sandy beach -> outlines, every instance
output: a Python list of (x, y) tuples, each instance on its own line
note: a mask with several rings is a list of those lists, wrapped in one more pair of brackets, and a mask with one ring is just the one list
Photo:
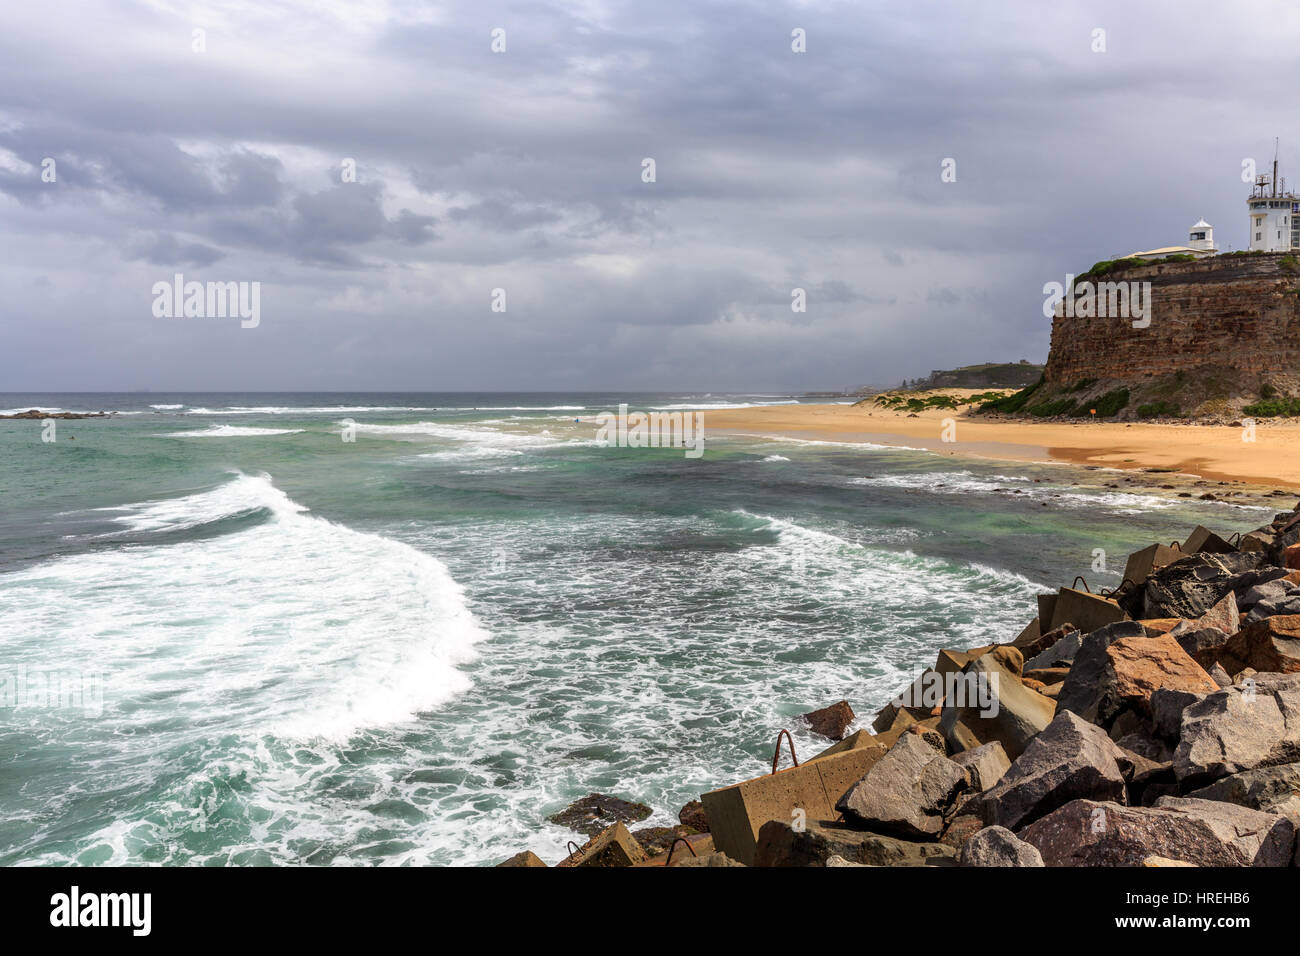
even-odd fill
[[(1263, 420), (1256, 423), (1254, 442), (1244, 440), (1241, 427), (1107, 422), (1026, 422), (937, 409), (912, 414), (883, 408), (837, 404), (790, 404), (705, 411), (705, 423), (710, 432), (849, 442), (865, 442), (921, 448), (942, 453), (1024, 461), (1053, 461), (1133, 470), (1166, 469), (1208, 480), (1300, 489), (1300, 424)], [(946, 419), (952, 419), (952, 442), (943, 441)], [(961, 394), (961, 390), (947, 389), (947, 394)]]

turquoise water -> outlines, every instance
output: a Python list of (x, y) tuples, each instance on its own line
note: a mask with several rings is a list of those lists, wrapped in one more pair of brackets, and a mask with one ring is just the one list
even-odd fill
[[(825, 746), (794, 721), (798, 714), (846, 697), (866, 720), (936, 649), (1011, 639), (1034, 614), (1033, 595), (1083, 573), (1094, 589), (1119, 583), (1118, 571), (1094, 572), (1094, 548), (1116, 565), (1136, 546), (1183, 537), (1199, 521), (1225, 533), (1258, 525), (1275, 510), (1106, 489), (1107, 473), (1049, 465), (1014, 465), (905, 449), (709, 435), (704, 457), (688, 460), (680, 450), (600, 447), (586, 418), (626, 402), (635, 410), (692, 406), (714, 406), (793, 400), (781, 395), (331, 394), (307, 395), (0, 395), (0, 409), (119, 410), (108, 420), (58, 421), (54, 442), (42, 442), (40, 421), (0, 421), (0, 696), (0, 848), (0, 863), (335, 864), (484, 864), (528, 848), (554, 863), (575, 834), (546, 823), (546, 816), (593, 789), (647, 802), (661, 825), (704, 789), (763, 772), (778, 728), (791, 727), (801, 755)], [(343, 441), (344, 418), (356, 423), (355, 441)]]

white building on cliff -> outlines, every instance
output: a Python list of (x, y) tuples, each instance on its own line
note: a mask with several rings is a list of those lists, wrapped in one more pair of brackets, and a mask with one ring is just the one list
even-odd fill
[(1199, 219), (1189, 231), (1187, 244), (1177, 245), (1130, 253), (1122, 258), (1147, 258), (1152, 259), (1175, 255), (1190, 255), (1200, 258), (1216, 255), (1218, 250), (1214, 242), (1213, 227), (1203, 219)]

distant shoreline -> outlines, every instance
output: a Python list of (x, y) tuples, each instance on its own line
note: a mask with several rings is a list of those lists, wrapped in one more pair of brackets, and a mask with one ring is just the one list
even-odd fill
[[(1209, 481), (1247, 484), (1266, 489), (1300, 489), (1300, 424), (1257, 421), (1254, 442), (1243, 441), (1243, 428), (1219, 425), (1098, 422), (1029, 422), (933, 408), (915, 414), (878, 407), (828, 404), (800, 404), (730, 409), (703, 409), (706, 429), (714, 433), (852, 443), (857, 442), (919, 448), (945, 455), (964, 455), (1010, 461), (1054, 462), (1132, 471), (1161, 469), (1156, 476), (1171, 484), (1190, 476)], [(953, 441), (943, 441), (946, 420), (951, 420)]]

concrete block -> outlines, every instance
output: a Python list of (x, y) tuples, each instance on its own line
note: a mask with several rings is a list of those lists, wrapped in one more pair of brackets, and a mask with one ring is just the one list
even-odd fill
[[(759, 830), (769, 821), (792, 822), (796, 810), (802, 810), (805, 820), (830, 820), (838, 816), (834, 806), (838, 799), (886, 753), (885, 747), (850, 747), (837, 753), (812, 760), (803, 764), (706, 793), (701, 796), (716, 849), (746, 866), (753, 865)], [(835, 746), (848, 744), (857, 734)]]
[(1067, 622), (1073, 624), (1081, 634), (1085, 635), (1107, 624), (1129, 619), (1127, 615), (1115, 600), (1072, 588), (1061, 588), (1054, 608), (1053, 629)]
[(1203, 526), (1198, 525), (1183, 544), (1182, 549), (1185, 554), (1202, 553), (1215, 553), (1219, 554), (1232, 553), (1238, 550), (1221, 537)]
[(1184, 556), (1184, 552), (1166, 545), (1153, 544), (1129, 555), (1123, 577), (1140, 586), (1152, 572), (1173, 562)]

